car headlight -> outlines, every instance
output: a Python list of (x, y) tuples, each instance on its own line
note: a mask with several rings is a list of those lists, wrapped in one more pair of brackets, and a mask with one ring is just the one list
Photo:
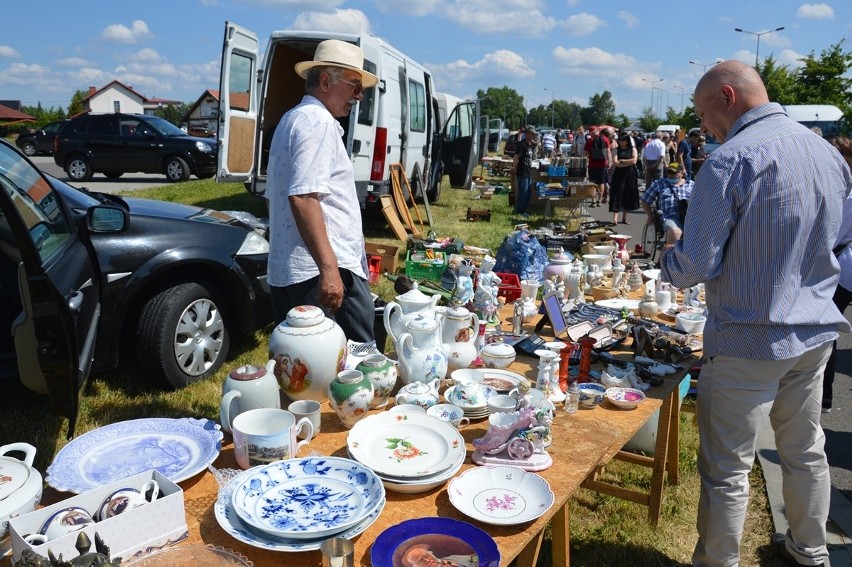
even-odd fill
[(200, 151), (205, 153), (209, 153), (213, 151), (213, 147), (209, 144), (205, 142), (201, 141), (196, 141), (195, 144), (196, 148)]
[(248, 233), (237, 253), (237, 255), (246, 255), (267, 254), (269, 251), (269, 242), (262, 236), (253, 230)]

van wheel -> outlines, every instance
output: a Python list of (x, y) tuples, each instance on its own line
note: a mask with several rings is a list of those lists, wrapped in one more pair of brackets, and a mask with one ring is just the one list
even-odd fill
[(425, 192), (430, 204), (436, 203), (439, 200), (441, 191), (441, 182), (439, 181), (435, 186), (435, 187)]
[(165, 166), (165, 175), (170, 182), (182, 182), (188, 180), (190, 176), (190, 170), (186, 161), (179, 157), (175, 156), (168, 159)]
[(137, 332), (136, 358), (139, 366), (152, 375), (164, 377), (165, 382), (177, 389), (211, 376), (224, 362), (229, 350), (229, 337), (222, 314), (207, 288), (194, 283), (184, 283), (165, 290), (148, 301), (140, 314)]
[(65, 171), (71, 180), (80, 182), (89, 180), (92, 178), (93, 172), (90, 164), (87, 159), (80, 157), (73, 157), (66, 163)]

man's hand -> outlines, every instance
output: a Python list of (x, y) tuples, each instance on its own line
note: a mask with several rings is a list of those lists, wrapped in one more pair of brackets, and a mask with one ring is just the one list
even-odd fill
[(330, 272), (321, 272), (318, 283), (318, 292), (317, 299), (320, 304), (334, 313), (341, 307), (344, 294), (344, 286), (338, 271), (337, 270)]

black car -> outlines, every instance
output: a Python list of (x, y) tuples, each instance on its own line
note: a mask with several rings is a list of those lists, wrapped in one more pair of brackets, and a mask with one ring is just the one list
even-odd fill
[(110, 114), (88, 114), (79, 116), (67, 122), (60, 130), (55, 139), (54, 160), (57, 165), (63, 168), (72, 181), (87, 181), (96, 173), (103, 173), (107, 178), (115, 179), (128, 172), (163, 173), (170, 182), (186, 181), (193, 174), (199, 178), (210, 178), (216, 173), (218, 145), (216, 141), (208, 138), (195, 138), (162, 118), (146, 115), (114, 113)]
[(270, 309), (266, 273), (268, 242), (258, 232), (231, 216), (214, 210), (158, 201), (127, 198), (79, 190), (42, 173), (7, 142), (0, 143), (0, 323), (0, 374), (16, 374), (29, 389), (49, 394), (53, 413), (71, 418), (73, 428), (82, 389), (90, 373), (117, 368), (120, 350), (132, 351), (144, 373), (176, 388), (209, 376), (221, 366), (229, 351), (229, 333), (248, 333), (269, 322)]
[(42, 129), (20, 134), (16, 140), (16, 145), (28, 156), (33, 156), (37, 154), (51, 154), (54, 149), (54, 139), (61, 127), (64, 121), (57, 121), (46, 124)]

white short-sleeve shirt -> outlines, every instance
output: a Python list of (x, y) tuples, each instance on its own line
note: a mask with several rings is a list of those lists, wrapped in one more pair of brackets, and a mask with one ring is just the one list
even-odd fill
[(314, 193), (318, 195), (329, 240), (340, 268), (344, 268), (365, 279), (367, 270), (359, 204), (355, 185), (353, 168), (342, 139), (343, 129), (321, 102), (312, 96), (306, 95), (299, 104), (282, 117), (273, 135), (270, 150), (266, 195), (269, 201), (270, 221), (270, 248), (268, 264), (268, 281), (271, 286), (282, 287), (298, 283), (319, 275), (319, 270), (297, 228), (288, 196)]

